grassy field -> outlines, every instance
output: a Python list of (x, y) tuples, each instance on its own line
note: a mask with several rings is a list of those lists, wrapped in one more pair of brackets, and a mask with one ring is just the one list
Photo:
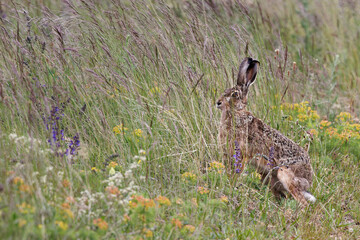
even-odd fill
[[(360, 3), (354, 0), (302, 0), (214, 1), (88, 0), (9, 0), (0, 2), (0, 233), (1, 239), (360, 239), (360, 126), (359, 121), (360, 105)], [(258, 77), (250, 92), (248, 107), (254, 114), (298, 143), (309, 151), (315, 175), (311, 190), (318, 202), (303, 209), (291, 197), (278, 202), (250, 166), (240, 175), (226, 173), (217, 140), (220, 113), (215, 107), (216, 100), (226, 88), (233, 86), (240, 62), (246, 55), (261, 61)]]

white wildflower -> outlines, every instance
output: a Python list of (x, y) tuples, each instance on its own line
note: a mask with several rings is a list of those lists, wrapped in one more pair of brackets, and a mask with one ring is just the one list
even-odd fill
[(54, 167), (50, 166), (46, 168), (46, 172), (49, 172), (53, 170), (53, 168)]
[(59, 179), (63, 179), (64, 172), (60, 171), (57, 173)]
[(136, 163), (132, 163), (129, 168), (131, 169), (135, 169), (136, 168), (140, 166)]
[(40, 182), (44, 184), (47, 182), (47, 175), (43, 175), (45, 176), (40, 177)]
[(13, 133), (9, 134), (9, 139), (12, 140), (16, 139), (17, 138), (17, 134)]
[(127, 170), (125, 173), (125, 178), (129, 178), (132, 177), (132, 171), (131, 170)]

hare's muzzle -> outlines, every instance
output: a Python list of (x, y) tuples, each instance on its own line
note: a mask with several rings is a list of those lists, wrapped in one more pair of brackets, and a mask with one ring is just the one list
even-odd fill
[(220, 101), (217, 101), (216, 106), (218, 108), (220, 108), (222, 104), (222, 101), (218, 100)]

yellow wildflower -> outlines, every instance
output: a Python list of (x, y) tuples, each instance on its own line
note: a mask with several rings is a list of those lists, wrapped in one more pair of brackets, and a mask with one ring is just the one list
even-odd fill
[(134, 201), (130, 200), (129, 203), (129, 207), (132, 208), (136, 208), (138, 205), (136, 201)]
[(65, 231), (68, 229), (68, 224), (62, 221), (55, 221), (55, 224), (58, 225), (59, 228)]
[(261, 175), (257, 172), (256, 173), (255, 171), (251, 173), (251, 176), (254, 178), (261, 179)]
[(213, 170), (212, 169), (218, 172), (218, 173), (222, 173), (224, 171), (225, 167), (222, 163), (215, 161), (211, 162), (210, 165), (209, 170)]
[(140, 129), (135, 129), (133, 132), (134, 135), (138, 137), (142, 137), (142, 135), (143, 131)]
[(227, 202), (229, 201), (227, 196), (224, 195), (220, 197), (220, 200), (225, 203), (229, 203)]
[(15, 184), (19, 184), (20, 185), (24, 183), (24, 180), (20, 177), (16, 177), (14, 178), (13, 178), (12, 182)]
[(155, 88), (151, 88), (149, 91), (150, 95), (157, 94), (155, 93), (160, 93), (160, 89), (157, 87), (153, 87)]
[(146, 228), (142, 228), (144, 229), (142, 230), (144, 234), (147, 238), (152, 238), (153, 236), (153, 232), (150, 230)]
[(183, 180), (187, 182), (188, 181), (195, 182), (197, 178), (198, 177), (194, 174), (190, 172), (187, 172), (183, 173), (181, 177), (182, 179)]
[(189, 232), (192, 233), (195, 231), (195, 226), (191, 225), (185, 225), (184, 228), (185, 229)]
[(330, 126), (331, 124), (332, 123), (326, 120), (322, 120), (319, 124), (320, 125), (320, 129), (326, 128)]
[(352, 122), (352, 117), (350, 113), (346, 112), (342, 112), (338, 115), (337, 115), (335, 119), (336, 119), (336, 121), (341, 123), (348, 122)]
[(74, 219), (74, 213), (69, 209), (63, 209), (62, 211), (65, 216), (71, 219)]
[(315, 129), (310, 129), (309, 132), (311, 135), (317, 137), (318, 135), (318, 131)]
[(170, 206), (171, 204), (170, 200), (166, 197), (164, 196), (159, 195), (161, 196), (159, 196), (156, 198), (155, 199), (156, 201), (160, 203), (160, 205), (165, 205)]
[(297, 111), (298, 110), (300, 109), (300, 105), (297, 103), (296, 103), (292, 105), (292, 108)]
[(356, 131), (360, 131), (360, 124), (350, 124), (352, 125), (348, 126)]
[(341, 135), (344, 140), (351, 139), (349, 138), (353, 137), (353, 132), (350, 130), (345, 129), (341, 134)]
[(298, 118), (300, 122), (304, 122), (308, 120), (308, 116), (305, 114), (300, 114), (299, 113)]
[(307, 107), (305, 106), (309, 105), (309, 102), (307, 101), (302, 102), (300, 103), (302, 107)]
[(290, 121), (294, 120), (292, 119), (294, 118), (290, 115), (283, 115), (283, 119)]
[(280, 109), (283, 110), (287, 110), (292, 109), (292, 104), (286, 103), (284, 103), (280, 105)]
[(122, 134), (124, 134), (126, 130), (127, 132), (128, 128), (126, 128), (122, 125), (124, 124), (121, 124), (116, 126), (113, 128), (113, 133), (114, 131), (115, 135)]
[(29, 204), (28, 204), (25, 202), (24, 201), (21, 205), (17, 205), (18, 209), (19, 209), (20, 213), (26, 214), (30, 213), (34, 213), (35, 212), (35, 208)]
[(95, 172), (96, 172), (100, 171), (95, 167), (92, 167), (91, 170)]
[(21, 219), (18, 220), (18, 223), (19, 227), (24, 227), (22, 226), (26, 225), (27, 221), (26, 220), (21, 218)]
[(320, 117), (317, 112), (318, 111), (310, 110), (310, 116), (311, 120), (316, 121), (314, 120), (320, 119)]

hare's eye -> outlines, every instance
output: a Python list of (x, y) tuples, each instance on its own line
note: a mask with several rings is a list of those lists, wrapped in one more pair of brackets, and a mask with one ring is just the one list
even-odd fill
[(235, 92), (233, 92), (231, 96), (235, 98), (237, 98), (239, 95), (237, 91)]

